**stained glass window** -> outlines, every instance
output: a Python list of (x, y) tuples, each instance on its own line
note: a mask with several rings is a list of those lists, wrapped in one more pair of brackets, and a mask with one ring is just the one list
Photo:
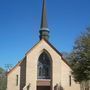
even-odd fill
[(40, 55), (38, 62), (38, 79), (50, 79), (50, 74), (51, 68), (49, 56), (44, 52)]

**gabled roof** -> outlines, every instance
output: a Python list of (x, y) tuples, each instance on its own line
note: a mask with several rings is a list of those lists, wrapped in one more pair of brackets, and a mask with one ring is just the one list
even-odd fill
[[(44, 39), (41, 39), (43, 40), (54, 50), (60, 55), (62, 60), (71, 68), (70, 64), (65, 60), (60, 52), (48, 41)], [(26, 56), (17, 64), (15, 64), (17, 65), (13, 67), (7, 74), (7, 75), (13, 71), (17, 66), (20, 66), (23, 61), (24, 59), (25, 61)], [(41, 41), (40, 39), (40, 41), (33, 46), (26, 54), (27, 55), (31, 50), (32, 52), (32, 48), (33, 50)]]
[[(54, 50), (60, 55), (62, 60), (71, 68), (70, 64), (66, 61), (68, 60), (65, 60), (62, 54), (51, 44), (48, 40), (44, 39), (41, 39), (43, 40)], [(28, 54), (32, 49), (38, 45), (41, 40), (40, 41), (31, 48), (26, 54)]]
[(17, 67), (21, 65), (21, 64), (25, 59), (27, 57), (25, 57), (20, 61), (8, 72), (7, 71), (7, 75), (17, 68)]

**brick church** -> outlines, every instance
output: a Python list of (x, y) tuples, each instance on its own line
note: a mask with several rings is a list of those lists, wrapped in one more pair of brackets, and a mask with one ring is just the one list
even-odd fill
[(39, 42), (34, 45), (25, 55), (23, 59), (14, 67), (8, 72), (7, 77), (7, 90), (80, 90), (80, 85), (77, 83), (75, 83), (73, 78), (71, 74), (72, 69), (65, 59), (63, 58), (61, 53), (49, 42), (49, 35), (50, 31), (47, 24), (46, 11), (46, 7), (45, 0), (43, 0), (42, 13), (41, 23), (40, 32), (39, 30), (40, 35), (39, 38), (40, 38)]

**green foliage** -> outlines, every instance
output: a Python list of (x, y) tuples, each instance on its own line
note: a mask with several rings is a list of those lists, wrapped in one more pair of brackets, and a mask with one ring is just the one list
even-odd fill
[(1, 75), (4, 71), (4, 69), (0, 68), (0, 73)]
[(7, 80), (6, 75), (4, 69), (0, 68), (0, 90), (6, 90)]
[(7, 81), (6, 77), (5, 77), (1, 79), (0, 82), (0, 90), (6, 90), (6, 79)]
[(72, 72), (72, 76), (73, 75), (76, 82), (80, 82), (90, 80), (90, 28), (88, 28), (86, 32), (81, 35), (76, 41), (72, 52), (69, 57), (71, 66), (73, 70)]

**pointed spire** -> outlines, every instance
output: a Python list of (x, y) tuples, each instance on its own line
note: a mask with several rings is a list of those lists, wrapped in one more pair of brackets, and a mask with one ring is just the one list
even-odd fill
[(47, 29), (48, 28), (46, 15), (46, 9), (45, 0), (43, 0), (43, 4), (42, 13), (41, 25), (41, 29), (46, 28)]
[(46, 11), (46, 5), (45, 0), (43, 0), (42, 15), (41, 21), (40, 34), (40, 41), (42, 38), (48, 40), (49, 36), (49, 31), (47, 22)]

